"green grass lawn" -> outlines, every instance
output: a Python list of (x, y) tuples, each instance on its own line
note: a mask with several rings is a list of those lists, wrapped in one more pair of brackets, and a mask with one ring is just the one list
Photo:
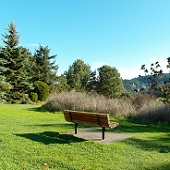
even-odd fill
[[(53, 169), (58, 170), (62, 169), (69, 170), (80, 170), (84, 167), (85, 170), (166, 170), (170, 169), (170, 128), (166, 125), (153, 125), (137, 124), (123, 120), (119, 120), (120, 126), (109, 131), (113, 131), (133, 134), (133, 137), (123, 141), (108, 145), (105, 145), (97, 142), (87, 141), (66, 135), (62, 134), (65, 132), (73, 131), (74, 125), (71, 123), (65, 121), (62, 113), (52, 113), (39, 109), (37, 105), (0, 105), (0, 170), (26, 170)], [(48, 166), (42, 166), (43, 163), (47, 163)]]

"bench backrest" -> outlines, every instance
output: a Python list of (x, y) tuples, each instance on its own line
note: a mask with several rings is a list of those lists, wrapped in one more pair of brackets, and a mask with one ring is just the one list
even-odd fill
[(109, 116), (108, 114), (93, 113), (87, 112), (83, 112), (68, 110), (64, 110), (64, 114), (66, 121), (71, 122), (77, 123), (80, 124), (85, 124), (95, 126), (99, 126), (107, 128), (111, 127), (108, 125), (110, 125)]

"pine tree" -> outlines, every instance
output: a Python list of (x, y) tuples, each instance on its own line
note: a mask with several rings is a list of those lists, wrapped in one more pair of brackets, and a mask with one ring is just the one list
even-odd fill
[(99, 75), (99, 77), (97, 87), (97, 91), (98, 93), (103, 95), (109, 98), (114, 98), (118, 97), (122, 94), (123, 90), (123, 85), (122, 80), (119, 73), (118, 72), (116, 68), (105, 65), (103, 66), (102, 67), (98, 69)]
[(90, 67), (89, 65), (84, 63), (85, 62), (79, 59), (77, 60), (70, 66), (69, 67), (68, 72), (67, 70), (64, 74), (67, 80), (68, 85), (70, 86), (70, 90), (75, 89), (77, 91), (86, 91), (87, 89), (88, 82), (90, 78)]
[(50, 88), (50, 92), (54, 90), (55, 88), (55, 82), (57, 78), (56, 74), (57, 74), (58, 67), (59, 66), (55, 65), (55, 61), (56, 55), (50, 56), (50, 49), (48, 47), (44, 47), (40, 45), (39, 47), (40, 48), (35, 51), (34, 57), (36, 65), (35, 72), (34, 81), (41, 81), (47, 84)]
[(0, 102), (6, 102), (7, 98), (9, 92), (12, 87), (10, 84), (10, 83), (7, 82), (5, 77), (4, 76), (0, 76)]
[(7, 97), (8, 94), (10, 89), (11, 89), (11, 87), (10, 82), (9, 84), (6, 80), (5, 73), (7, 69), (3, 66), (7, 63), (7, 60), (4, 59), (2, 53), (2, 47), (0, 50), (0, 102), (2, 102), (6, 101)]
[(97, 86), (98, 80), (96, 69), (95, 71), (92, 71), (90, 75), (90, 78), (88, 82), (87, 89), (88, 92), (96, 92), (97, 88), (96, 90)]
[(1, 49), (1, 57), (4, 61), (3, 66), (5, 68), (4, 75), (6, 77), (6, 81), (12, 85), (12, 88), (10, 89), (8, 101), (16, 103), (16, 102), (25, 103), (27, 99), (28, 101), (28, 94), (32, 87), (32, 85), (29, 80), (32, 78), (28, 77), (27, 71), (26, 67), (27, 67), (28, 60), (30, 56), (30, 52), (26, 49), (21, 46), (17, 46), (19, 45), (19, 36), (13, 21), (9, 24), (9, 26), (7, 30), (9, 32), (4, 35), (2, 35), (3, 37), (3, 41), (5, 45), (6, 46)]
[(61, 93), (59, 92), (64, 92), (68, 91), (70, 87), (69, 86), (67, 83), (67, 80), (64, 75), (59, 76), (57, 77), (56, 86), (56, 90), (54, 91)]

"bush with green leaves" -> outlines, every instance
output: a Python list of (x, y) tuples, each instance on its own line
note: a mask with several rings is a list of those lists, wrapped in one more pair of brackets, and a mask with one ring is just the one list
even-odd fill
[(43, 101), (45, 101), (49, 94), (49, 86), (45, 83), (40, 81), (36, 81), (34, 84), (35, 88), (35, 91), (38, 95), (38, 100)]
[(27, 104), (31, 103), (31, 101), (28, 94), (23, 94), (19, 92), (15, 92), (9, 96), (7, 100), (7, 103), (16, 104)]
[(37, 102), (38, 100), (38, 94), (34, 92), (31, 92), (30, 94), (30, 98), (33, 102)]

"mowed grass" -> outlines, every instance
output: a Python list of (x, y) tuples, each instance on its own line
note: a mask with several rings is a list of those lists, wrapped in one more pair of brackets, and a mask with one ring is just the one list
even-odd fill
[[(129, 133), (133, 135), (133, 137), (123, 141), (108, 145), (105, 145), (97, 142), (87, 141), (66, 135), (62, 134), (65, 132), (74, 131), (74, 126), (72, 123), (66, 122), (62, 113), (52, 113), (39, 109), (39, 105), (0, 105), (0, 170), (34, 170), (53, 169), (58, 170), (62, 169), (67, 170), (80, 170), (83, 168), (86, 170), (137, 170), (135, 169), (144, 170), (166, 170), (170, 169), (170, 127), (167, 125), (153, 125), (137, 124), (122, 119), (118, 120), (121, 126), (108, 131), (114, 131), (124, 133)], [(47, 164), (47, 166), (42, 166), (43, 162)], [(84, 128), (82, 125), (80, 128)]]

